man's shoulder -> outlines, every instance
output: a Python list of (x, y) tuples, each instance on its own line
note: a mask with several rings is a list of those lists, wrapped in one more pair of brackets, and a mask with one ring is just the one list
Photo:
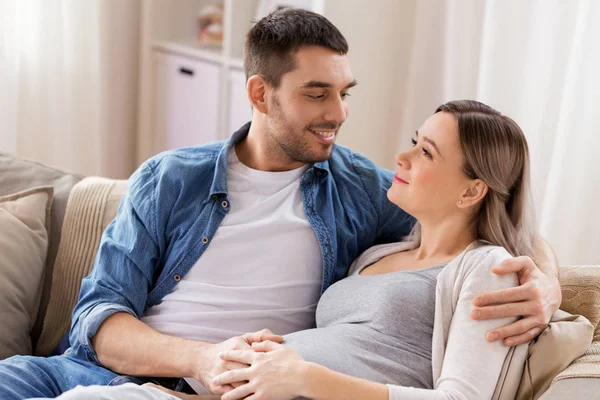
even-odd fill
[(130, 188), (140, 195), (150, 195), (147, 191), (152, 191), (154, 196), (171, 198), (172, 194), (184, 191), (192, 196), (202, 195), (211, 185), (215, 173), (218, 157), (226, 142), (213, 142), (199, 146), (180, 148), (166, 151), (158, 154), (145, 161), (130, 178)]
[(145, 163), (148, 167), (156, 173), (168, 173), (173, 170), (177, 170), (178, 174), (184, 173), (186, 169), (192, 168), (196, 170), (203, 167), (213, 167), (226, 141), (216, 141), (202, 145), (189, 147), (179, 148), (162, 152), (148, 159)]

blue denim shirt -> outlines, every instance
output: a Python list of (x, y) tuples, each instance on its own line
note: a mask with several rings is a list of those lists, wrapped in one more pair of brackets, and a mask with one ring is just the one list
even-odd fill
[[(160, 302), (192, 267), (210, 244), (221, 222), (230, 209), (227, 188), (228, 151), (247, 136), (250, 126), (249, 122), (226, 141), (165, 152), (148, 160), (131, 176), (128, 191), (122, 200), (116, 217), (103, 234), (92, 273), (83, 280), (78, 302), (74, 310), (70, 335), (71, 353), (81, 358), (99, 363), (90, 341), (106, 318), (117, 312), (126, 312), (138, 318), (150, 307)], [(319, 241), (323, 262), (322, 291), (346, 275), (351, 262), (366, 249), (376, 244), (397, 241), (409, 233), (413, 223), (412, 217), (387, 200), (386, 193), (391, 184), (392, 173), (376, 166), (367, 158), (344, 147), (336, 145), (329, 160), (316, 163), (307, 169), (301, 178), (301, 190), (305, 213)]]

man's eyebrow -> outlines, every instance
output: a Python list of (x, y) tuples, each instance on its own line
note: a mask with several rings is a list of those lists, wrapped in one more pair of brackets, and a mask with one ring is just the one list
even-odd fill
[[(435, 142), (427, 137), (424, 136), (423, 138), (424, 140), (425, 141), (431, 144), (439, 155), (441, 156), (441, 154), (438, 147), (437, 146)], [(415, 131), (417, 137), (418, 139), (419, 134), (418, 130)]]
[[(301, 86), (304, 88), (326, 88), (328, 89), (333, 88), (333, 85), (330, 83), (322, 81), (316, 81), (315, 80), (307, 82)], [(345, 90), (349, 89), (357, 85), (357, 82), (355, 78), (354, 80), (347, 85), (344, 89)]]
[(357, 85), (358, 83), (356, 79), (352, 79), (354, 80), (350, 82), (345, 88), (345, 89), (349, 89)]

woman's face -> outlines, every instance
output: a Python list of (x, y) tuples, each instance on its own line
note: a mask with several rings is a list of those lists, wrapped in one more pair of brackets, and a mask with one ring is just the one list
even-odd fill
[(444, 218), (459, 211), (458, 204), (462, 194), (468, 186), (470, 179), (462, 172), (463, 158), (459, 143), (458, 124), (454, 116), (448, 113), (440, 112), (428, 118), (419, 129), (413, 139), (413, 148), (409, 151), (397, 154), (396, 161), (398, 167), (391, 186), (387, 193), (388, 199), (420, 221), (431, 220), (439, 221)]

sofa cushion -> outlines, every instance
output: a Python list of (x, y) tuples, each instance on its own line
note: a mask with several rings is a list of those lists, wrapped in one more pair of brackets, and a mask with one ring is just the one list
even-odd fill
[[(538, 399), (550, 386), (550, 391), (557, 381), (567, 379), (587, 377), (600, 377), (600, 373), (597, 368), (600, 363), (600, 266), (565, 266), (560, 268), (560, 280), (563, 300), (560, 308), (568, 313), (581, 315), (572, 317), (572, 323), (567, 316), (561, 324), (551, 324), (530, 346), (527, 362), (517, 398), (522, 399)], [(570, 358), (561, 357), (565, 353), (576, 354), (582, 355), (570, 364)], [(586, 317), (583, 322), (581, 316)], [(581, 339), (588, 338), (587, 342)]]
[(553, 384), (560, 380), (579, 378), (593, 378), (600, 379), (600, 342), (593, 342), (586, 352), (572, 363), (564, 370), (553, 379)]
[(32, 348), (30, 334), (38, 313), (40, 296), (48, 247), (53, 189), (49, 186), (31, 189), (14, 194), (0, 197), (0, 255), (0, 327), (0, 360), (15, 355), (31, 354)]
[(45, 165), (0, 152), (0, 196), (5, 195), (40, 186), (52, 186), (54, 190), (54, 198), (52, 208), (50, 226), (49, 247), (45, 267), (44, 283), (41, 295), (38, 317), (32, 330), (31, 337), (34, 349), (41, 330), (43, 319), (49, 298), (53, 265), (57, 253), (67, 201), (72, 187), (83, 178), (83, 176), (64, 172)]
[(516, 398), (518, 400), (529, 400), (539, 398), (548, 388), (555, 377), (575, 360), (585, 353), (590, 346), (594, 328), (590, 322), (582, 316), (570, 314), (562, 310), (558, 310), (552, 317), (551, 322), (537, 338), (530, 343), (525, 366)]
[(44, 356), (50, 355), (61, 339), (70, 328), (72, 311), (77, 301), (82, 279), (91, 272), (102, 234), (109, 223), (114, 219), (121, 199), (126, 192), (128, 181), (124, 180), (116, 180), (94, 177), (84, 179), (73, 188), (67, 207), (63, 227), (61, 240), (54, 267), (50, 297), (42, 330), (35, 353)]

